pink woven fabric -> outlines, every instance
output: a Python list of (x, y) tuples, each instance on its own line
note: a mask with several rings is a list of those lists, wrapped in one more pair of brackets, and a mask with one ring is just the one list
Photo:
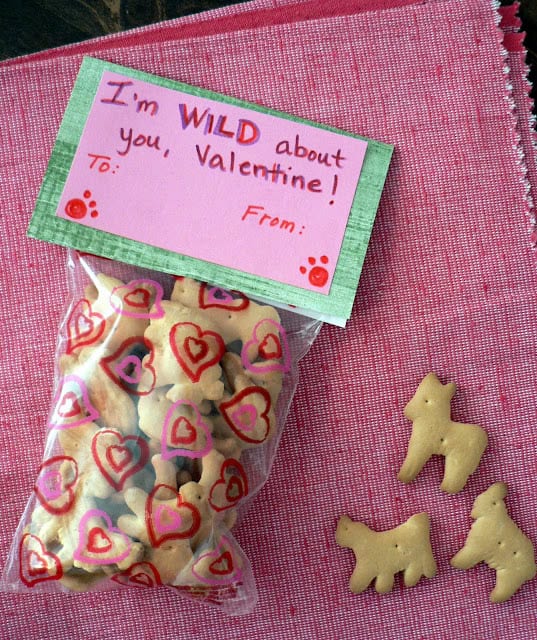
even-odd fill
[[(257, 610), (244, 618), (228, 619), (213, 611), (190, 607), (166, 591), (50, 596), (1, 594), (3, 621), (0, 637), (13, 639), (108, 638), (202, 639), (335, 638), (531, 638), (537, 633), (536, 579), (503, 606), (488, 604), (494, 576), (484, 565), (463, 573), (449, 568), (449, 560), (465, 540), (473, 498), (496, 479), (509, 483), (508, 505), (515, 520), (537, 543), (535, 487), (537, 460), (533, 422), (536, 416), (537, 279), (529, 229), (531, 211), (516, 119), (509, 100), (501, 33), (490, 1), (436, 0), (425, 3), (287, 22), (252, 13), (250, 26), (213, 35), (98, 49), (99, 57), (248, 99), (397, 145), (351, 320), (346, 330), (326, 326), (302, 366), (303, 377), (271, 476), (236, 535), (252, 562), (261, 598)], [(0, 67), (1, 99), (0, 191), (2, 198), (3, 357), (1, 361), (0, 488), (5, 505), (0, 536), (0, 563), (4, 561), (15, 527), (31, 490), (43, 449), (45, 417), (50, 399), (55, 336), (64, 298), (64, 250), (23, 237), (82, 52)], [(453, 403), (454, 418), (484, 425), (491, 440), (481, 466), (462, 493), (449, 497), (440, 493), (441, 462), (432, 460), (415, 482), (407, 487), (395, 480), (411, 429), (401, 412), (422, 376), (431, 370), (460, 387)], [(347, 582), (354, 563), (351, 552), (335, 546), (335, 522), (343, 512), (378, 529), (390, 528), (422, 509), (430, 513), (438, 577), (406, 590), (397, 585), (392, 594), (379, 596), (371, 589), (359, 597), (349, 593)], [(515, 85), (520, 123), (529, 108)]]

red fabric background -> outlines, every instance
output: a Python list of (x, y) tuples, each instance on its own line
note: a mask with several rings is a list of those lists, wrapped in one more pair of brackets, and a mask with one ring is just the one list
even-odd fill
[[(0, 594), (3, 617), (2, 638), (221, 638), (528, 638), (536, 634), (536, 579), (505, 605), (488, 604), (494, 573), (483, 565), (466, 572), (451, 570), (449, 560), (465, 540), (473, 498), (494, 480), (509, 483), (508, 505), (515, 520), (537, 542), (535, 487), (537, 453), (534, 426), (536, 415), (537, 280), (531, 243), (529, 185), (521, 151), (531, 152), (523, 61), (512, 46), (513, 79), (504, 73), (507, 57), (490, 1), (433, 0), (371, 12), (349, 2), (321, 19), (312, 16), (316, 3), (303, 3), (295, 20), (288, 9), (261, 2), (237, 8), (243, 22), (229, 23), (229, 9), (217, 13), (227, 28), (211, 30), (211, 14), (204, 14), (202, 31), (180, 31), (181, 20), (169, 25), (170, 31), (150, 28), (94, 44), (98, 57), (227, 93), (397, 145), (351, 320), (346, 330), (325, 326), (302, 366), (302, 379), (271, 476), (236, 534), (253, 565), (261, 598), (257, 610), (244, 618), (232, 619), (186, 604), (167, 591), (48, 596)], [(0, 361), (0, 488), (5, 506), (0, 533), (0, 563), (4, 562), (16, 525), (29, 495), (42, 454), (46, 415), (50, 399), (55, 335), (65, 300), (64, 249), (26, 239), (24, 234), (61, 118), (86, 45), (0, 66), (1, 107), (0, 182), (2, 235), (2, 357)], [(491, 440), (481, 466), (462, 493), (449, 497), (440, 493), (441, 461), (433, 460), (409, 487), (395, 480), (411, 428), (401, 412), (422, 376), (431, 370), (459, 385), (453, 404), (453, 418), (484, 425)], [(359, 597), (348, 592), (347, 582), (354, 563), (351, 552), (335, 546), (335, 521), (343, 512), (378, 529), (391, 528), (421, 509), (430, 512), (438, 576), (406, 591), (398, 583), (391, 595), (379, 596), (371, 589)]]

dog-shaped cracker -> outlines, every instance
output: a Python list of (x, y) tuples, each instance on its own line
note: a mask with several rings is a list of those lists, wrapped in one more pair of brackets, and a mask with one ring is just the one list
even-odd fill
[(522, 584), (535, 576), (537, 570), (532, 542), (517, 526), (509, 516), (504, 500), (507, 494), (507, 487), (505, 483), (498, 482), (492, 485), (477, 497), (474, 503), (471, 516), (475, 521), (472, 525), (463, 547), (451, 560), (451, 566), (460, 569), (468, 569), (481, 562), (496, 570), (496, 584), (490, 595), (490, 602), (497, 603), (506, 601), (520, 588)]
[(406, 484), (414, 480), (430, 457), (435, 454), (445, 456), (445, 464), (444, 477), (439, 488), (448, 493), (456, 493), (464, 487), (468, 478), (477, 468), (488, 441), (487, 433), (478, 425), (458, 423), (451, 420), (451, 410), (450, 403), (456, 391), (455, 383), (443, 385), (434, 373), (429, 373), (421, 382), (414, 396), (404, 409), (404, 416), (414, 422), (406, 456), (397, 478)]
[(423, 575), (430, 578), (436, 576), (436, 563), (433, 556), (429, 536), (429, 516), (424, 512), (412, 516), (403, 524), (391, 530), (378, 532), (372, 530), (362, 523), (352, 521), (348, 516), (342, 516), (337, 524), (336, 541), (338, 545), (352, 549), (356, 558), (356, 567), (349, 581), (350, 590), (354, 593), (362, 593), (374, 579), (377, 593), (386, 593), (392, 590), (396, 573), (403, 572), (405, 586), (415, 586)]

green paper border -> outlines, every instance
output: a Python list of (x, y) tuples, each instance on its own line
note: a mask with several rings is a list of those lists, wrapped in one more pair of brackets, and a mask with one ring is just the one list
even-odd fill
[[(306, 314), (343, 326), (350, 316), (376, 213), (393, 151), (393, 146), (352, 134), (348, 132), (227, 96), (86, 56), (83, 61), (57, 136), (28, 230), (28, 236), (124, 262), (172, 274), (179, 274), (210, 282), (226, 288), (240, 290), (249, 295), (284, 305), (294, 305)], [(368, 144), (358, 184), (329, 294), (325, 295), (249, 274), (117, 236), (57, 217), (56, 213), (70, 169), (104, 70), (110, 71), (196, 96), (204, 97), (334, 132), (346, 136), (365, 140)]]

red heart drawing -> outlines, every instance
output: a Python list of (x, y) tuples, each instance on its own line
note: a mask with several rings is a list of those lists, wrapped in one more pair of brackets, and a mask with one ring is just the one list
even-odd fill
[(101, 527), (96, 526), (89, 531), (87, 537), (87, 543), (86, 548), (89, 553), (100, 554), (109, 552), (112, 548), (113, 544), (111, 539)]
[(31, 577), (43, 575), (48, 573), (46, 560), (39, 555), (34, 551), (30, 551), (29, 556), (29, 567), (28, 572)]
[(63, 569), (59, 558), (53, 553), (47, 550), (45, 546), (39, 538), (33, 534), (25, 533), (22, 538), (19, 545), (19, 574), (22, 582), (28, 587), (32, 587), (40, 582), (50, 580), (58, 580), (62, 578), (63, 574)]
[(125, 446), (117, 445), (111, 445), (106, 451), (106, 458), (113, 470), (117, 473), (121, 472), (132, 460), (133, 458), (132, 452)]
[(206, 341), (195, 338), (195, 337), (190, 336), (185, 339), (184, 345), (186, 353), (191, 361), (196, 364), (207, 356), (209, 349), (208, 345)]
[(180, 366), (192, 382), (199, 382), (203, 372), (220, 361), (226, 350), (224, 343), (220, 335), (211, 331), (203, 331), (197, 324), (186, 322), (176, 324), (171, 328), (169, 339), (172, 350)]
[(225, 551), (215, 560), (209, 565), (209, 571), (214, 575), (227, 575), (233, 572), (233, 562), (231, 554), (229, 551)]
[[(226, 422), (239, 438), (248, 443), (259, 444), (265, 441), (269, 433), (271, 425), (269, 414), (271, 409), (271, 402), (270, 395), (266, 389), (256, 386), (252, 386), (244, 389), (235, 395), (228, 401), (220, 403), (219, 409)], [(258, 403), (262, 406), (261, 411), (257, 407)]]
[[(57, 515), (61, 515), (67, 513), (73, 505), (75, 498), (74, 490), (78, 479), (78, 467), (75, 459), (67, 456), (56, 456), (44, 461), (39, 470), (38, 475), (34, 489), (39, 500), (43, 507), (50, 513)], [(64, 470), (62, 474), (62, 467)]]
[(241, 311), (247, 308), (250, 303), (249, 299), (243, 294), (234, 290), (228, 291), (202, 283), (199, 290), (198, 304), (201, 309), (218, 308), (230, 311)]
[(153, 346), (150, 341), (142, 337), (133, 336), (125, 340), (114, 353), (101, 359), (100, 364), (109, 378), (127, 393), (138, 396), (148, 395), (154, 388), (156, 381), (156, 375), (152, 363), (154, 355)]
[(126, 586), (147, 588), (150, 587), (154, 587), (162, 584), (160, 575), (156, 567), (152, 564), (148, 562), (139, 562), (132, 565), (125, 571), (114, 575), (111, 579), (118, 583)]
[(243, 467), (239, 461), (234, 459), (228, 459), (223, 462), (220, 471), (220, 478), (211, 486), (209, 497), (209, 504), (217, 511), (223, 511), (235, 506), (242, 498), (248, 494), (248, 482), (246, 474)]
[[(161, 438), (161, 449), (163, 459), (169, 459), (176, 456), (181, 456), (193, 458), (200, 458), (209, 453), (212, 447), (212, 440), (211, 429), (204, 421), (196, 405), (188, 401), (178, 401), (171, 406), (165, 417)], [(184, 415), (185, 410), (189, 417)]]
[(72, 391), (67, 391), (62, 397), (59, 405), (56, 410), (58, 415), (62, 418), (69, 419), (78, 416), (82, 410), (80, 405), (78, 401), (77, 395)]
[(278, 359), (282, 357), (282, 348), (280, 340), (278, 336), (272, 333), (269, 333), (264, 337), (259, 346), (258, 351), (259, 354), (262, 358), (267, 360)]
[(235, 562), (231, 543), (225, 536), (221, 536), (218, 544), (215, 549), (199, 556), (192, 568), (192, 573), (200, 582), (213, 585), (226, 584), (240, 580), (242, 572)]
[(179, 447), (182, 445), (191, 445), (197, 440), (197, 434), (195, 426), (183, 416), (182, 416), (175, 420), (170, 431), (170, 443), (175, 447)]
[[(83, 515), (78, 526), (79, 540), (77, 548), (73, 552), (73, 558), (81, 564), (110, 565), (119, 563), (130, 555), (132, 546), (130, 538), (120, 530), (114, 527), (110, 516), (104, 511), (97, 509), (91, 509)], [(103, 521), (105, 526), (100, 526)]]
[[(160, 484), (155, 486), (147, 498), (145, 512), (147, 529), (151, 544), (156, 548), (167, 540), (192, 538), (199, 529), (201, 524), (201, 517), (197, 508), (192, 504), (184, 500), (180, 494), (171, 486)], [(171, 491), (176, 495), (174, 504), (173, 499), (164, 501), (156, 499), (155, 495), (161, 487)]]
[(157, 319), (163, 317), (164, 311), (162, 306), (163, 294), (162, 286), (158, 282), (148, 279), (139, 279), (131, 281), (127, 284), (118, 286), (113, 289), (110, 295), (110, 303), (113, 309), (118, 313), (125, 316), (143, 319)]
[[(284, 373), (290, 370), (291, 366), (291, 358), (290, 351), (285, 330), (280, 324), (269, 318), (265, 318), (256, 324), (253, 331), (253, 337), (243, 345), (241, 352), (241, 358), (244, 368), (254, 373), (269, 373), (275, 371), (279, 371)], [(263, 360), (260, 363), (255, 361), (259, 359)]]
[(229, 481), (225, 494), (228, 501), (235, 501), (239, 499), (243, 496), (243, 488), (241, 482), (237, 478), (233, 477)]
[(91, 448), (94, 459), (101, 473), (116, 491), (121, 491), (126, 480), (144, 467), (150, 455), (148, 443), (141, 437), (135, 436), (124, 436), (116, 431), (108, 429), (101, 429), (93, 436)]
[(90, 302), (86, 299), (80, 299), (72, 310), (67, 320), (67, 331), (68, 337), (66, 353), (70, 354), (80, 347), (92, 344), (98, 341), (104, 332), (106, 324), (104, 317), (100, 314), (93, 311)]
[(150, 304), (151, 298), (151, 294), (147, 289), (141, 288), (136, 288), (130, 292), (125, 295), (124, 301), (131, 306), (139, 308), (147, 308)]
[(61, 380), (53, 402), (54, 410), (49, 423), (50, 428), (64, 429), (73, 427), (96, 420), (99, 416), (99, 414), (90, 402), (87, 388), (84, 381), (76, 375), (68, 375)]
[(155, 354), (152, 343), (149, 340), (145, 339), (144, 340), (149, 349), (149, 353), (142, 359), (142, 371), (139, 383), (136, 388), (136, 391), (131, 390), (130, 393), (140, 396), (151, 394), (156, 385), (156, 372), (153, 366), (153, 362)]

